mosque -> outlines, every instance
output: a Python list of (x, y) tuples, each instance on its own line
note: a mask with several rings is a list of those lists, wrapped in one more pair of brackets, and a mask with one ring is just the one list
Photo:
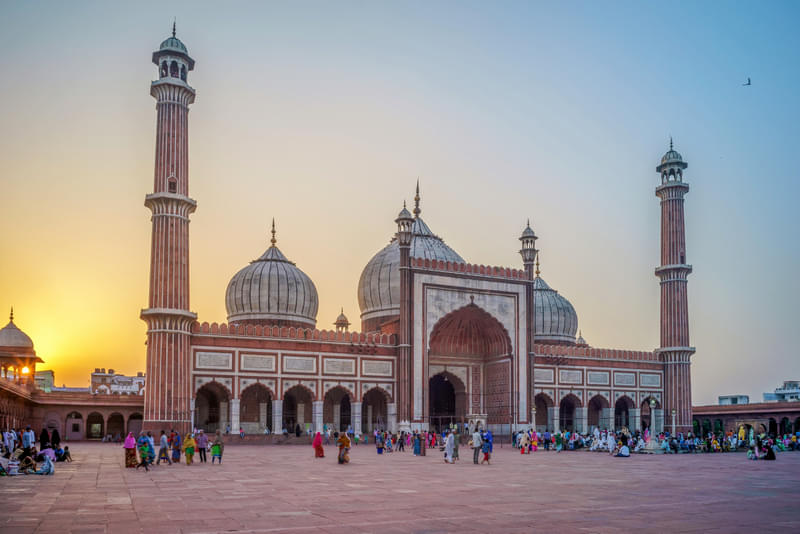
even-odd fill
[(661, 283), (661, 344), (653, 351), (592, 348), (578, 333), (578, 315), (570, 302), (539, 275), (535, 233), (528, 224), (517, 238), (509, 237), (509, 247), (519, 240), (522, 269), (469, 264), (423, 221), (418, 186), (412, 212), (403, 207), (394, 218), (396, 233), (365, 265), (357, 288), (362, 332), (351, 331), (348, 319), (340, 314), (333, 330), (317, 330), (318, 295), (313, 281), (279, 249), (274, 224), (269, 247), (230, 278), (226, 292), (227, 323), (201, 322), (189, 307), (189, 221), (198, 204), (189, 195), (188, 156), (188, 111), (196, 95), (187, 78), (196, 64), (174, 32), (151, 56), (159, 77), (150, 85), (157, 111), (154, 189), (144, 203), (153, 212), (149, 303), (140, 316), (148, 325), (144, 428), (158, 430), (165, 428), (243, 428), (247, 433), (328, 426), (365, 433), (377, 427), (394, 430), (438, 428), (455, 422), (479, 424), (499, 432), (528, 427), (587, 430), (594, 426), (691, 430), (690, 355), (686, 285), (692, 267), (686, 263), (684, 232), (685, 161), (671, 146), (656, 168), (660, 178), (655, 192), (661, 203), (661, 265), (654, 271)]

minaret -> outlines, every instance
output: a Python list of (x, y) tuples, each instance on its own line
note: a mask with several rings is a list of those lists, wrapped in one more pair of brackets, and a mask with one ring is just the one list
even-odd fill
[(141, 317), (148, 325), (144, 426), (146, 430), (175, 429), (185, 433), (191, 426), (191, 392), (190, 329), (197, 316), (189, 310), (189, 215), (195, 211), (196, 202), (188, 196), (188, 106), (194, 102), (195, 90), (187, 84), (187, 72), (193, 70), (194, 62), (183, 43), (175, 37), (175, 28), (173, 24), (172, 36), (166, 39), (152, 55), (152, 62), (158, 66), (159, 78), (151, 83), (150, 94), (156, 99), (157, 119), (154, 183), (153, 193), (146, 196), (145, 204), (152, 212), (152, 232), (149, 297), (149, 307), (141, 311)]
[[(521, 245), (520, 254), (522, 258), (527, 280), (525, 291), (527, 324), (526, 325), (526, 336), (528, 351), (528, 385), (527, 404), (531, 411), (529, 422), (531, 426), (535, 426), (536, 417), (533, 391), (534, 387), (534, 358), (535, 328), (534, 277), (534, 261), (538, 261), (538, 252), (536, 248), (537, 237), (532, 229), (528, 219), (526, 227), (519, 238)], [(524, 419), (524, 414), (521, 414), (521, 419)]]
[(673, 149), (672, 139), (670, 139), (670, 149), (662, 158), (656, 169), (661, 177), (661, 183), (654, 192), (661, 200), (661, 265), (655, 269), (655, 275), (660, 278), (661, 292), (660, 325), (660, 357), (664, 365), (663, 428), (676, 432), (687, 432), (692, 431), (690, 357), (695, 351), (689, 340), (687, 290), (687, 277), (693, 268), (686, 261), (684, 212), (684, 195), (689, 191), (689, 185), (683, 181), (683, 172), (688, 166), (679, 153)]
[[(408, 211), (404, 201), (404, 206), (395, 220), (397, 227), (396, 237), (398, 242), (400, 253), (400, 317), (398, 337), (399, 356), (397, 360), (396, 376), (397, 380), (396, 395), (397, 417), (400, 424), (399, 430), (409, 431), (412, 416), (411, 405), (412, 393), (411, 354), (413, 335), (413, 325), (411, 293), (413, 284), (412, 272), (410, 264), (410, 247), (413, 236), (414, 219)], [(419, 217), (419, 187), (417, 183), (417, 188), (415, 214)]]

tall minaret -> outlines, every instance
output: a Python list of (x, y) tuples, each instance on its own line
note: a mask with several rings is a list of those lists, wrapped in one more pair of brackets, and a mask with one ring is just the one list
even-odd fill
[(153, 193), (146, 196), (145, 204), (152, 212), (152, 234), (149, 297), (149, 306), (140, 313), (148, 327), (144, 427), (149, 430), (174, 429), (186, 432), (191, 426), (191, 394), (190, 329), (197, 315), (189, 311), (189, 215), (195, 211), (196, 202), (188, 196), (188, 106), (194, 102), (195, 90), (187, 84), (187, 72), (193, 70), (194, 62), (183, 43), (175, 37), (175, 28), (173, 24), (172, 36), (166, 39), (152, 55), (152, 61), (158, 66), (159, 78), (151, 83), (150, 94), (156, 99), (157, 119), (154, 184)]
[[(537, 237), (532, 229), (528, 220), (527, 225), (520, 236), (521, 248), (519, 252), (522, 258), (527, 280), (526, 289), (526, 315), (527, 319), (526, 330), (526, 345), (528, 349), (528, 367), (527, 371), (528, 377), (527, 405), (531, 410), (529, 422), (532, 428), (536, 423), (535, 405), (533, 391), (535, 382), (534, 375), (535, 311), (534, 280), (535, 276), (534, 261), (538, 264), (536, 244)], [(524, 421), (527, 414), (520, 414), (520, 419)]]
[(661, 183), (656, 189), (656, 196), (661, 199), (661, 265), (655, 269), (655, 275), (660, 278), (661, 292), (660, 325), (660, 357), (664, 365), (664, 379), (663, 428), (673, 431), (685, 433), (692, 430), (690, 358), (696, 350), (690, 346), (688, 321), (687, 278), (693, 267), (686, 263), (684, 212), (684, 195), (689, 191), (689, 185), (683, 181), (683, 171), (689, 166), (674, 149), (670, 138), (670, 149), (662, 158), (656, 169), (661, 177)]

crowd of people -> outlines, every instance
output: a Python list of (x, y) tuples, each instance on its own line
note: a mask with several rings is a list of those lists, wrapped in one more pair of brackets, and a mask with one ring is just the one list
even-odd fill
[(150, 431), (140, 433), (137, 439), (131, 431), (123, 442), (126, 468), (143, 468), (147, 471), (154, 465), (160, 465), (163, 461), (169, 465), (180, 464), (182, 456), (186, 465), (192, 465), (195, 461), (193, 456), (198, 455), (198, 463), (207, 463), (208, 453), (210, 452), (212, 464), (217, 463), (221, 464), (224, 447), (224, 442), (221, 434), (218, 429), (211, 441), (202, 429), (183, 436), (173, 429), (168, 435), (165, 430), (161, 430), (159, 440), (157, 457), (155, 439)]
[(29, 425), (24, 430), (10, 428), (3, 431), (0, 446), (0, 476), (9, 476), (33, 474), (44, 475), (54, 475), (56, 462), (71, 462), (72, 458), (68, 446), (62, 446), (60, 436), (56, 428), (51, 432), (45, 428), (41, 431), (38, 438)]

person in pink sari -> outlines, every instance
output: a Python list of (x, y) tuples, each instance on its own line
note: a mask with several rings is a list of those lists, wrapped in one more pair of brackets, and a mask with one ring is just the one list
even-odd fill
[(317, 432), (313, 440), (312, 445), (314, 449), (315, 453), (315, 458), (324, 458), (324, 450), (322, 445), (323, 441), (322, 437), (320, 432)]
[(123, 445), (125, 452), (125, 468), (136, 468), (138, 463), (136, 455), (136, 439), (131, 431), (126, 438)]

